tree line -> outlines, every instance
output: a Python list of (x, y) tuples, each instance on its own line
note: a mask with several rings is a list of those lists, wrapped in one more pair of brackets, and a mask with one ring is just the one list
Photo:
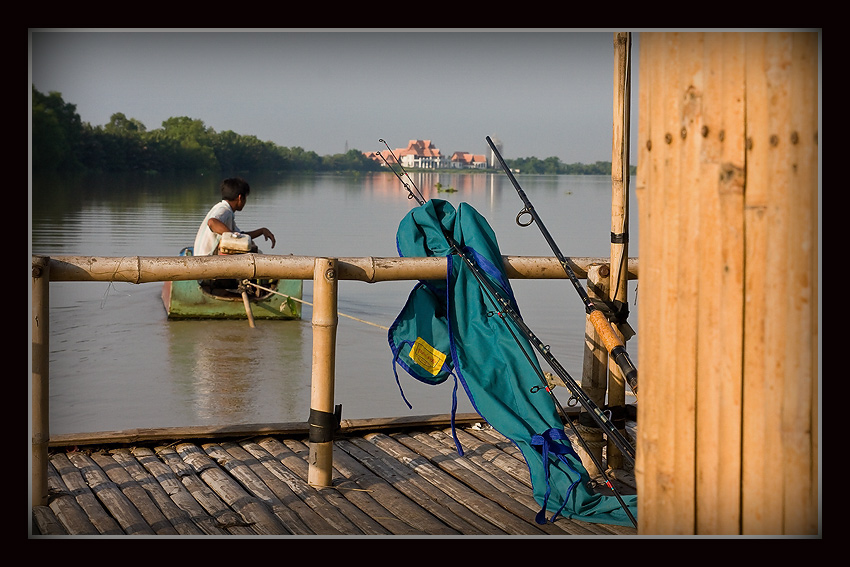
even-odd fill
[(112, 115), (109, 122), (101, 127), (82, 122), (74, 104), (64, 101), (60, 93), (42, 94), (32, 86), (32, 171), (101, 171), (106, 172), (139, 171), (163, 172), (172, 171), (233, 172), (248, 171), (379, 171), (381, 166), (356, 149), (340, 154), (322, 156), (299, 147), (287, 148), (259, 139), (255, 136), (238, 134), (230, 130), (217, 132), (200, 120), (187, 117), (173, 117), (164, 121), (159, 129), (148, 130), (144, 124), (119, 112)]
[[(100, 172), (144, 171), (153, 172), (190, 171), (205, 172), (290, 171), (381, 171), (384, 167), (355, 148), (341, 154), (322, 156), (299, 147), (283, 147), (250, 135), (242, 135), (229, 130), (218, 133), (201, 120), (185, 117), (172, 117), (164, 121), (159, 129), (148, 130), (144, 124), (119, 112), (112, 115), (109, 122), (102, 126), (94, 126), (81, 120), (74, 104), (64, 101), (59, 92), (41, 93), (32, 85), (31, 165), (34, 172), (96, 171)], [(564, 164), (556, 156), (542, 160), (532, 157), (505, 161), (511, 168), (526, 173), (611, 175), (611, 162), (598, 162), (591, 164)]]

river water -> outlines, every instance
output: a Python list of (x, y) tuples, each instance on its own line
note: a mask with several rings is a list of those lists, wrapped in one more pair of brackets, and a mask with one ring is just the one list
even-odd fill
[[(306, 421), (310, 413), (311, 307), (303, 306), (302, 321), (258, 321), (254, 330), (244, 321), (168, 321), (160, 297), (161, 283), (53, 282), (50, 291), (50, 432), (60, 434), (160, 427)], [(70, 178), (38, 177), (33, 180), (31, 219), (31, 253), (52, 256), (172, 256), (191, 243), (203, 215), (219, 199), (217, 179), (200, 176), (101, 175)], [(266, 225), (278, 239), (274, 249), (262, 239), (258, 243), (263, 253), (337, 257), (396, 257), (395, 236), (399, 221), (415, 204), (392, 173), (368, 174), (267, 175), (248, 177), (252, 190), (246, 208), (237, 214), (237, 223), (244, 231)], [(409, 409), (398, 392), (385, 330), (340, 316), (337, 338), (335, 403), (343, 405), (343, 419), (448, 413), (451, 409), (452, 381), (436, 386), (423, 385), (398, 369)], [(611, 182), (607, 176), (516, 176), (565, 256), (610, 256)], [(497, 235), (502, 255), (553, 256), (551, 250), (536, 226), (519, 227), (514, 220), (523, 204), (505, 174), (421, 173), (412, 178), (425, 197), (472, 204), (489, 222)], [(580, 382), (584, 331), (584, 306), (568, 280), (512, 280), (512, 284), (525, 321), (574, 379)], [(415, 282), (339, 282), (339, 312), (389, 328)], [(632, 188), (629, 256), (637, 256), (637, 203)], [(630, 283), (630, 324), (637, 329), (636, 283)], [(474, 411), (461, 387), (458, 392), (459, 412)], [(312, 281), (304, 281), (304, 301), (312, 302)], [(627, 345), (638, 368), (636, 336)], [(556, 387), (555, 394), (566, 405), (568, 393)], [(436, 191), (436, 184), (455, 191)]]

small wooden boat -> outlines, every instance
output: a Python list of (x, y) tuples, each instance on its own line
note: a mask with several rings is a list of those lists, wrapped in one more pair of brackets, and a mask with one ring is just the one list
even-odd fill
[[(302, 280), (253, 279), (249, 281), (257, 285), (240, 286), (238, 280), (230, 280), (187, 280), (165, 281), (162, 290), (162, 299), (169, 319), (247, 319), (245, 297), (247, 297), (253, 319), (301, 319)], [(192, 247), (186, 247), (179, 252), (181, 256), (192, 255)]]

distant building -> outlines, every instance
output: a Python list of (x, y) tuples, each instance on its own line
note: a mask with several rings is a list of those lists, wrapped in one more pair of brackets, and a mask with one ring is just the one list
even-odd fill
[(452, 168), (471, 168), (484, 169), (487, 165), (486, 157), (482, 154), (471, 154), (467, 152), (454, 152), (451, 157), (450, 162)]
[(439, 149), (429, 140), (410, 140), (407, 147), (395, 149), (392, 153), (388, 151), (363, 152), (365, 156), (376, 161), (386, 167), (384, 160), (394, 166), (396, 162), (393, 153), (403, 168), (429, 169), (462, 168), (486, 168), (487, 164), (486, 156), (473, 154), (466, 152), (454, 152), (450, 158), (446, 158)]
[(363, 152), (364, 156), (378, 163), (382, 166), (386, 167), (386, 162), (385, 164), (384, 159), (392, 165), (396, 163), (396, 161), (392, 155), (387, 151), (380, 152), (380, 156), (378, 151), (366, 151), (368, 152)]
[(439, 149), (434, 146), (430, 140), (410, 140), (406, 148), (396, 150), (396, 154), (403, 167), (426, 169), (435, 169), (447, 167), (448, 165), (447, 161), (441, 153)]

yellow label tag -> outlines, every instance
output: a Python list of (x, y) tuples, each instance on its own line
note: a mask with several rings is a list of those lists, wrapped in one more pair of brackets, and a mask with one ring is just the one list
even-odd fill
[(436, 349), (430, 345), (419, 336), (414, 343), (409, 354), (410, 358), (414, 360), (419, 365), (433, 375), (437, 375), (442, 367), (446, 358), (446, 354)]

